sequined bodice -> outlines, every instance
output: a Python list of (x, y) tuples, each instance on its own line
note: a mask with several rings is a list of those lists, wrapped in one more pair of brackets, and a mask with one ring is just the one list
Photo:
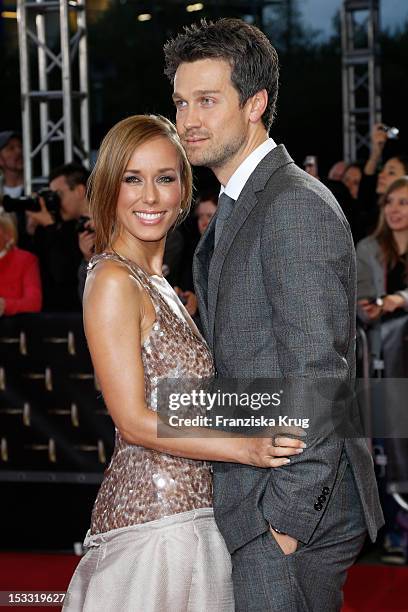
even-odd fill
[[(91, 533), (96, 534), (153, 520), (194, 509), (212, 506), (212, 481), (208, 463), (173, 456), (139, 446), (126, 443), (116, 429), (114, 451), (96, 500), (91, 518)], [(171, 309), (150, 279), (137, 265), (115, 254), (105, 253), (93, 257), (87, 269), (92, 269), (97, 263), (107, 259), (117, 261), (128, 267), (130, 273), (148, 293), (156, 312), (156, 320), (148, 337), (141, 348), (144, 369), (146, 405), (153, 410), (157, 410), (157, 386), (160, 378), (195, 377), (210, 377), (213, 373), (213, 365), (210, 352), (203, 339), (197, 335), (187, 321), (182, 321)]]

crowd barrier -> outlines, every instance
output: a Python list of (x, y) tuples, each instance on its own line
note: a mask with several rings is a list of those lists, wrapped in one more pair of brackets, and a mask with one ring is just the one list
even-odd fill
[(0, 319), (0, 478), (2, 494), (1, 548), (71, 548), (74, 541), (82, 541), (89, 519), (92, 503), (113, 449), (114, 428), (103, 402), (93, 370), (83, 331), (82, 317), (79, 313), (55, 314), (22, 314)]
[[(372, 384), (372, 379), (385, 377), (395, 379), (408, 378), (408, 314), (397, 319), (388, 321), (381, 326), (381, 348), (380, 353), (372, 354), (370, 343), (370, 335), (361, 325), (357, 329), (357, 373), (363, 379), (365, 394), (364, 402), (370, 407), (370, 411), (364, 410), (364, 414), (370, 414), (372, 420), (381, 420), (381, 412), (385, 412), (388, 424), (392, 422), (393, 414), (387, 413), (389, 406), (385, 405), (375, 397)], [(404, 510), (408, 510), (408, 439), (402, 436), (398, 438), (398, 429), (406, 431), (406, 423), (395, 422), (393, 429), (396, 435), (392, 437), (374, 439), (373, 451), (377, 474), (378, 478), (384, 481), (386, 489)], [(406, 403), (406, 417), (408, 421), (408, 403), (406, 397), (401, 397), (400, 401)], [(365, 423), (365, 431), (370, 432), (372, 428), (371, 423)]]

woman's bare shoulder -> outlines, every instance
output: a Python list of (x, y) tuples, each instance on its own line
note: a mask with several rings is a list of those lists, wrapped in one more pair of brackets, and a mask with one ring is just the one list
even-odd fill
[(132, 297), (132, 303), (135, 297), (137, 303), (141, 293), (141, 288), (138, 283), (132, 282), (134, 278), (129, 268), (120, 262), (112, 260), (104, 260), (98, 262), (88, 273), (85, 286), (84, 297), (84, 309), (89, 302), (94, 306), (100, 303), (110, 302), (114, 301), (118, 304), (123, 304)]

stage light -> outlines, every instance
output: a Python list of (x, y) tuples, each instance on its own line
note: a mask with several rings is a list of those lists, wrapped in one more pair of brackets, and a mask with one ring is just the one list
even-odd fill
[(149, 21), (152, 19), (152, 15), (148, 13), (144, 14), (139, 14), (137, 18), (138, 21), (142, 22)]
[(204, 8), (204, 4), (202, 3), (197, 3), (193, 4), (190, 4), (186, 6), (186, 11), (189, 12), (194, 12), (202, 10)]
[(17, 17), (17, 12), (15, 11), (4, 11), (1, 13), (1, 17), (7, 19), (16, 19)]

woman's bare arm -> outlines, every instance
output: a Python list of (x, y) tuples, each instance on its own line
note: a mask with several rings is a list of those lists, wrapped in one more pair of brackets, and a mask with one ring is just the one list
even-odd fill
[[(230, 437), (226, 438), (222, 432), (212, 432), (208, 437), (208, 430), (196, 428), (194, 437), (158, 437), (157, 430), (158, 421), (157, 414), (146, 406), (141, 344), (147, 322), (152, 325), (152, 315), (143, 290), (124, 267), (119, 266), (113, 262), (102, 262), (88, 276), (84, 297), (84, 321), (87, 340), (95, 369), (109, 413), (122, 436), (128, 443), (139, 445), (166, 453), (187, 458), (241, 463), (263, 467), (278, 467), (286, 464), (288, 455), (297, 455), (304, 444), (296, 439), (280, 437), (279, 447), (273, 446), (271, 439)], [(195, 437), (201, 433), (204, 437)]]

